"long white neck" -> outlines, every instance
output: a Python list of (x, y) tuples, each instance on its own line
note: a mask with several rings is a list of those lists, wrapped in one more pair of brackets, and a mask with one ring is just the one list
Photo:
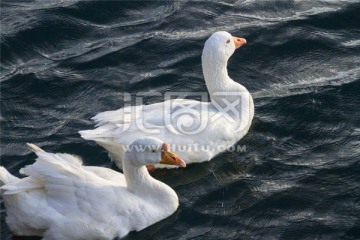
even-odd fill
[(145, 166), (138, 166), (134, 165), (132, 161), (134, 156), (131, 152), (126, 152), (123, 163), (123, 168), (125, 177), (127, 184), (128, 189), (133, 193), (147, 199), (149, 202), (154, 201), (154, 204), (158, 205), (160, 204), (163, 209), (167, 208), (167, 211), (171, 212), (175, 211), (178, 205), (178, 198), (174, 190), (165, 184), (151, 177), (147, 170)]
[[(123, 162), (123, 168), (124, 174), (127, 184), (128, 189), (133, 192), (141, 192), (141, 190), (147, 188), (151, 187), (152, 188), (156, 180), (151, 177), (148, 172), (145, 166), (136, 166), (133, 164), (131, 164), (131, 158), (127, 157), (126, 156)], [(129, 155), (131, 154), (126, 154)]]
[(215, 106), (218, 111), (222, 110), (229, 116), (233, 118), (238, 125), (237, 130), (246, 133), (250, 126), (254, 115), (254, 106), (252, 97), (246, 88), (242, 85), (234, 81), (229, 77), (227, 69), (227, 62), (228, 60), (215, 55), (210, 51), (204, 50), (202, 56), (202, 67), (205, 80), (210, 96), (212, 105)]
[(212, 101), (216, 101), (218, 98), (218, 94), (232, 92), (248, 92), (246, 88), (240, 84), (234, 81), (229, 77), (227, 69), (227, 59), (219, 59), (215, 57), (210, 54), (203, 53), (202, 58), (202, 66), (204, 78)]

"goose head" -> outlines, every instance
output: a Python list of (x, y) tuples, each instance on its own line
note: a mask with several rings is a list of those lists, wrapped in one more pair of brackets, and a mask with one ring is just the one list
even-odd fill
[(236, 49), (247, 43), (245, 39), (244, 38), (236, 37), (233, 36), (229, 33), (225, 31), (219, 31), (214, 33), (209, 37), (205, 43), (202, 54), (202, 61), (206, 63), (206, 60), (215, 60), (224, 63), (226, 63)]
[(126, 153), (129, 159), (128, 160), (131, 165), (139, 167), (152, 165), (159, 164), (175, 165), (181, 167), (186, 167), (186, 163), (178, 156), (175, 153), (171, 152), (169, 144), (164, 142), (159, 139), (152, 137), (143, 137), (136, 140), (130, 144)]
[(227, 69), (227, 63), (229, 59), (236, 49), (247, 43), (244, 38), (234, 37), (229, 33), (224, 31), (220, 31), (213, 33), (205, 43), (202, 54), (202, 67), (203, 73), (207, 88), (209, 92), (212, 101), (218, 102), (216, 95), (217, 93), (226, 92), (233, 92), (231, 91), (241, 92), (243, 87), (239, 84), (234, 84), (234, 81), (229, 77)]

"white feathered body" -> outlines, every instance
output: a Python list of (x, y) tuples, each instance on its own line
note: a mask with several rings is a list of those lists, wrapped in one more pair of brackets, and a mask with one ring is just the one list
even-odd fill
[[(235, 106), (236, 114), (230, 111), (224, 112), (219, 112), (222, 106), (215, 105), (211, 102), (202, 102), (194, 100), (178, 99), (147, 105), (135, 106), (123, 108), (115, 111), (109, 111), (98, 114), (93, 118), (97, 124), (97, 128), (93, 130), (80, 131), (82, 137), (89, 140), (93, 140), (108, 150), (112, 159), (121, 167), (123, 159), (123, 153), (132, 141), (142, 135), (153, 136), (162, 139), (171, 145), (171, 149), (183, 159), (187, 163), (191, 163), (207, 161), (234, 144), (248, 132), (254, 113), (254, 108), (251, 96), (247, 91), (242, 92), (238, 92), (234, 95), (234, 99), (243, 96), (244, 105)], [(191, 111), (187, 111), (186, 105), (191, 107)]]
[(77, 157), (67, 154), (55, 154), (44, 152), (37, 152), (38, 160), (32, 165), (27, 166), (20, 171), (29, 177), (21, 179), (11, 176), (2, 166), (0, 170), (0, 179), (3, 185), (1, 191), (7, 211), (6, 221), (10, 228), (16, 235), (27, 236), (42, 236), (46, 239), (57, 239), (61, 240), (72, 239), (112, 239), (116, 237), (122, 237), (134, 230), (138, 231), (172, 214), (178, 208), (178, 199), (176, 193), (168, 186), (150, 177), (146, 172), (145, 177), (140, 177), (138, 173), (146, 171), (145, 166), (129, 173), (128, 180), (139, 177), (141, 178), (140, 189), (128, 189), (124, 175), (111, 170), (99, 167), (84, 167)]

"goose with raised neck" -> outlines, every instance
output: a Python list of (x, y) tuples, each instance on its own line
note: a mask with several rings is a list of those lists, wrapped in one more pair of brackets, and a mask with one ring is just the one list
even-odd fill
[[(161, 163), (185, 167), (186, 163), (169, 149), (169, 145), (158, 139), (150, 137), (136, 139), (130, 146), (132, 149), (125, 153), (124, 168), (124, 175), (107, 168), (99, 167), (83, 166), (81, 160), (75, 155), (46, 152), (32, 144), (28, 145), (38, 156), (36, 162), (21, 169), (21, 173), (28, 176), (20, 179), (12, 175), (5, 168), (0, 167), (1, 194), (3, 198), (7, 214), (7, 223), (12, 231), (19, 236), (40, 236), (44, 239), (111, 239), (124, 237), (131, 231), (139, 231), (169, 216), (175, 212), (179, 204), (178, 198), (174, 190), (165, 184), (151, 177), (144, 165)], [(136, 151), (135, 146), (141, 146), (144, 151)]]
[[(109, 151), (109, 157), (122, 169), (124, 155), (117, 150), (140, 136), (148, 135), (160, 138), (169, 143), (178, 146), (173, 149), (187, 164), (208, 161), (221, 152), (237, 143), (249, 131), (254, 114), (254, 104), (250, 93), (244, 86), (230, 78), (227, 69), (228, 60), (236, 49), (246, 44), (246, 39), (238, 37), (234, 37), (229, 33), (222, 30), (211, 35), (205, 43), (201, 58), (203, 74), (211, 100), (208, 102), (207, 93), (183, 93), (202, 97), (200, 101), (188, 99), (173, 99), (151, 104), (125, 107), (118, 110), (99, 113), (93, 119), (96, 123), (96, 129), (80, 131), (81, 136), (85, 139), (94, 141)], [(163, 167), (161, 164), (155, 167)]]

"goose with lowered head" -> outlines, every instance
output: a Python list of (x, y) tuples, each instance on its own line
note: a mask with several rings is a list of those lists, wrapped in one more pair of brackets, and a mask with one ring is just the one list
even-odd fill
[[(199, 101), (179, 98), (171, 99), (171, 93), (165, 93), (165, 101), (153, 104), (124, 107), (118, 110), (99, 113), (93, 118), (97, 124), (97, 128), (93, 130), (85, 130), (79, 132), (84, 139), (93, 140), (107, 150), (110, 156), (121, 169), (124, 154), (118, 150), (120, 146), (127, 145), (130, 141), (146, 134), (160, 138), (172, 145), (172, 149), (187, 163), (208, 161), (220, 152), (232, 146), (248, 132), (254, 115), (254, 106), (252, 97), (246, 88), (228, 76), (227, 65), (229, 59), (235, 50), (246, 43), (245, 38), (234, 37), (226, 31), (213, 33), (205, 43), (202, 54), (202, 64), (203, 74), (211, 101)], [(207, 93), (187, 94), (191, 95), (207, 99)]]
[(28, 144), (36, 153), (38, 158), (34, 164), (24, 167), (21, 172), (29, 177), (20, 179), (12, 175), (4, 168), (0, 166), (0, 175), (1, 193), (5, 204), (7, 215), (6, 221), (12, 231), (18, 236), (41, 236), (45, 239), (112, 239), (125, 236), (131, 231), (139, 231), (169, 216), (175, 212), (179, 203), (175, 191), (165, 184), (151, 177), (146, 169), (145, 165), (161, 163), (185, 167), (186, 163), (169, 150), (169, 145), (158, 139), (151, 137), (144, 137), (136, 140), (130, 145), (128, 150), (124, 155), (123, 167), (124, 175), (107, 168), (83, 166), (81, 161), (78, 157), (69, 154), (51, 153), (46, 152), (32, 144)]

